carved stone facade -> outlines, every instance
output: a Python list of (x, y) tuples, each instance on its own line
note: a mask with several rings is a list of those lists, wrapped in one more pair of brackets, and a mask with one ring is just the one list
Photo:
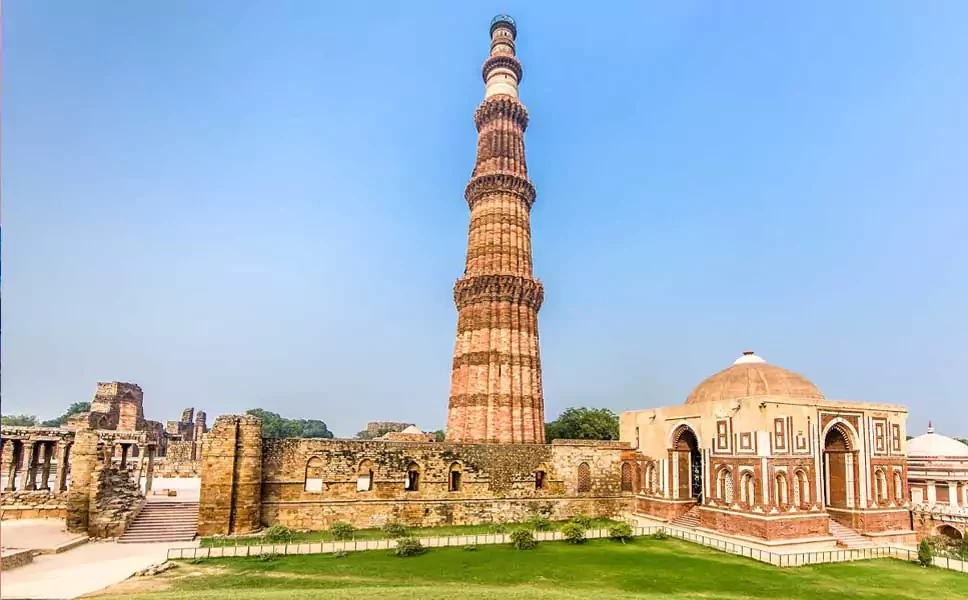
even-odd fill
[(523, 137), (529, 114), (518, 99), (517, 87), (523, 73), (515, 54), (516, 26), (511, 18), (501, 15), (491, 23), (491, 54), (484, 64), (485, 98), (475, 113), (478, 141), (477, 161), (464, 195), (471, 211), (465, 272), (453, 290), (458, 313), (458, 326), (453, 360), (447, 431), (447, 441), (473, 443), (542, 443), (544, 439), (544, 411), (537, 323), (537, 314), (543, 300), (543, 287), (532, 275), (530, 212), (536, 192), (528, 177)]
[(910, 537), (912, 530), (906, 481), (905, 426), (907, 410), (904, 406), (827, 400), (813, 384), (795, 373), (776, 367), (747, 352), (731, 366), (701, 383), (682, 406), (626, 412), (621, 415), (621, 439), (629, 441), (647, 457), (639, 466), (641, 474), (636, 507), (640, 514), (671, 522), (690, 512), (696, 516), (699, 528), (771, 544), (820, 545), (833, 542), (828, 525), (830, 518), (873, 539), (899, 540)]

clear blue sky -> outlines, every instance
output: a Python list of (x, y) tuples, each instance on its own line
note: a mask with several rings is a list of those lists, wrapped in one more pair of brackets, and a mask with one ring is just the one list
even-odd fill
[(353, 435), (369, 420), (409, 420), (428, 430), (444, 426), (456, 319), (451, 287), (463, 268), (469, 214), (462, 193), (475, 159), (474, 110), (484, 94), (479, 67), (488, 53), (488, 20), (505, 10), (517, 19), (525, 74), (520, 93), (533, 118), (526, 139), (530, 171), (539, 193), (533, 214), (535, 270), (547, 288), (540, 324), (547, 415), (578, 404), (621, 410), (681, 403), (694, 385), (749, 349), (816, 382), (828, 397), (909, 405), (909, 433), (920, 434), (932, 417), (941, 433), (968, 435), (968, 35), (968, 2), (768, 2), (486, 3), (258, 2), (175, 0), (152, 2), (6, 0), (3, 7), (3, 412), (56, 416), (71, 402), (90, 399), (99, 379), (142, 384), (148, 418), (167, 420), (192, 405), (214, 415), (261, 406), (291, 417), (322, 418), (339, 435)]

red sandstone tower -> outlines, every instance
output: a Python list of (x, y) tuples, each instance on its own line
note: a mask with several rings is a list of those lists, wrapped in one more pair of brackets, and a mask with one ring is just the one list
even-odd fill
[(529, 115), (517, 96), (523, 68), (515, 56), (516, 25), (511, 17), (499, 14), (490, 24), (490, 54), (483, 66), (485, 98), (474, 114), (479, 137), (476, 164), (464, 194), (471, 212), (465, 274), (454, 286), (454, 299), (459, 313), (448, 415), (447, 440), (465, 442), (544, 443), (544, 418), (537, 317), (543, 298), (543, 287), (532, 275), (530, 211), (537, 193), (528, 178), (524, 147), (524, 135)]

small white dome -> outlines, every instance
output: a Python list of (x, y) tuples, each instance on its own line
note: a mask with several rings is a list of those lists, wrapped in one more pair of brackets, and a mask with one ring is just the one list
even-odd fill
[(422, 434), (423, 432), (415, 426), (414, 425), (410, 425), (401, 431), (401, 433), (408, 434)]
[(736, 365), (740, 364), (759, 363), (765, 363), (766, 361), (760, 357), (756, 355), (753, 351), (744, 351), (743, 355), (735, 360), (733, 364)]
[(907, 456), (912, 457), (935, 457), (968, 458), (968, 445), (949, 437), (935, 433), (930, 425), (927, 433), (907, 441)]

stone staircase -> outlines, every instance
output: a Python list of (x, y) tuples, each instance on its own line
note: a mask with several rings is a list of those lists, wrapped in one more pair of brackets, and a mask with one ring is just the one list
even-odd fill
[(838, 523), (832, 519), (829, 520), (829, 530), (831, 535), (836, 538), (838, 545), (850, 549), (856, 549), (873, 548), (877, 546), (870, 540), (864, 537), (854, 530)]
[(193, 541), (197, 531), (198, 509), (198, 502), (169, 502), (148, 502), (122, 536), (118, 539), (118, 543), (143, 543)]
[(671, 521), (670, 525), (683, 528), (695, 529), (699, 524), (699, 506), (697, 505), (679, 517)]

